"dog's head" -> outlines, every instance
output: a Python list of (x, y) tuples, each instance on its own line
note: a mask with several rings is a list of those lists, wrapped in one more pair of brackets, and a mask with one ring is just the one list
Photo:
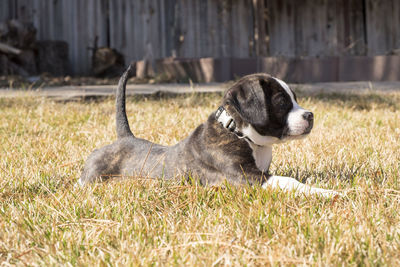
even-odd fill
[(265, 74), (253, 74), (242, 78), (229, 89), (225, 93), (222, 104), (225, 108), (233, 117), (239, 130), (257, 145), (269, 145), (283, 141), (305, 137), (311, 130), (313, 126), (313, 113), (300, 107), (297, 103), (296, 95), (285, 82)]

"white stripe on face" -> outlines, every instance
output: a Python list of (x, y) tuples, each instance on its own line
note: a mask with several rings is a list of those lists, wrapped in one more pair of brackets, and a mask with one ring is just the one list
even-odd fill
[(310, 111), (304, 109), (298, 105), (298, 104), (295, 100), (293, 92), (292, 92), (287, 84), (283, 81), (277, 78), (273, 78), (277, 81), (290, 97), (292, 101), (293, 105), (293, 109), (289, 112), (287, 120), (287, 125), (289, 129), (288, 134), (290, 136), (298, 136), (303, 134), (306, 129), (309, 125), (308, 121), (307, 121), (303, 118), (303, 114)]
[(293, 92), (292, 92), (287, 84), (283, 81), (277, 78), (273, 77), (273, 79), (275, 79), (282, 87), (287, 93), (290, 97), (294, 106), (297, 105), (298, 105), (296, 101), (295, 100)]

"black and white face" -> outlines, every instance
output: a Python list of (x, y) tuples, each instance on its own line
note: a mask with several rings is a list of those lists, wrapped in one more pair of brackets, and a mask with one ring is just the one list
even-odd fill
[(292, 102), (291, 108), (287, 114), (286, 124), (285, 131), (282, 138), (287, 139), (292, 139), (298, 137), (302, 137), (310, 133), (313, 126), (313, 113), (303, 108), (298, 105), (296, 95), (289, 87), (285, 82), (276, 78), (272, 78), (277, 81), (284, 90), (287, 95), (289, 95), (290, 101), (286, 95), (284, 102)]
[(309, 134), (313, 126), (313, 114), (309, 111), (299, 106), (297, 102), (296, 96), (286, 83), (278, 79), (265, 74), (255, 74), (244, 77), (240, 80), (231, 88), (227, 92), (224, 98), (224, 102), (233, 107), (239, 114), (242, 120), (239, 126), (243, 134), (250, 138), (255, 143), (262, 146), (278, 143), (289, 140), (302, 138)]

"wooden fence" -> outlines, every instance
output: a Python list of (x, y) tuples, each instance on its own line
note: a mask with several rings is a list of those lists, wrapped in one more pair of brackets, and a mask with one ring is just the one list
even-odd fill
[(140, 60), (145, 57), (160, 58), (170, 57), (185, 58), (246, 58), (278, 56), (289, 57), (370, 56), (396, 53), (400, 47), (400, 1), (396, 0), (208, 0), (0, 0), (0, 20), (17, 19), (34, 23), (38, 31), (38, 40), (64, 40), (68, 42), (71, 63), (74, 74), (86, 74), (90, 71), (91, 51), (97, 37), (99, 46), (111, 46), (124, 54), (126, 61)]

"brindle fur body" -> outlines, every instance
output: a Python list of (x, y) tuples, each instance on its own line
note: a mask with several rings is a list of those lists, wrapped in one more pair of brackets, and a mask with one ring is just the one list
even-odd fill
[(220, 183), (226, 179), (232, 184), (243, 184), (247, 182), (251, 184), (263, 182), (265, 178), (263, 173), (257, 169), (252, 155), (252, 151), (245, 140), (238, 138), (224, 129), (211, 115), (207, 122), (197, 127), (195, 131), (187, 138), (173, 146), (162, 146), (133, 136), (121, 138), (112, 144), (96, 150), (89, 156), (81, 177), (81, 182), (85, 183), (92, 182), (100, 178), (105, 179), (112, 177), (113, 175), (142, 176), (171, 179), (182, 175), (199, 179), (202, 184), (214, 185)]

